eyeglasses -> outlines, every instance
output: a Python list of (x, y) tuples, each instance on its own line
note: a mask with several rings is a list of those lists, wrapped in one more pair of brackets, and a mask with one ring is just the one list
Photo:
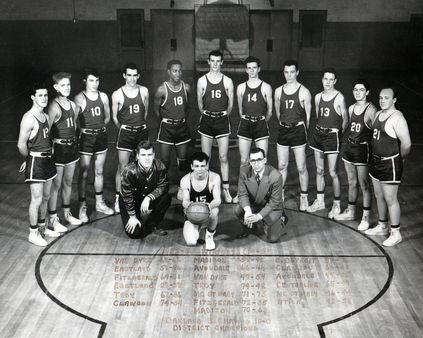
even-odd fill
[(251, 160), (250, 158), (249, 162), (252, 164), (259, 164), (263, 162), (264, 158), (260, 158), (258, 159), (253, 159)]

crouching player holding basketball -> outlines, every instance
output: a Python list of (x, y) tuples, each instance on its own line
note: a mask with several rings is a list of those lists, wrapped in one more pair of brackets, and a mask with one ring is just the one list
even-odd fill
[(194, 202), (203, 202), (208, 205), (210, 212), (210, 216), (203, 222), (197, 222), (200, 224), (195, 224), (186, 218), (183, 229), (183, 235), (187, 245), (192, 246), (197, 244), (201, 227), (206, 226), (205, 245), (206, 250), (215, 250), (215, 244), (213, 238), (218, 221), (219, 207), (221, 203), (221, 180), (218, 174), (209, 170), (208, 166), (209, 160), (209, 156), (203, 152), (197, 152), (192, 155), (191, 167), (192, 171), (186, 175), (181, 179), (180, 186), (183, 198), (182, 205), (185, 211), (187, 210), (189, 205)]

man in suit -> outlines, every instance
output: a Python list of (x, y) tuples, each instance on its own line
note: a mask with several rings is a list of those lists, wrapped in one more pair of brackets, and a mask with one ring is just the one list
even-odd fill
[(282, 177), (278, 170), (266, 163), (266, 155), (263, 149), (259, 148), (254, 148), (250, 150), (249, 159), (249, 164), (241, 167), (238, 186), (239, 203), (235, 206), (234, 211), (236, 215), (241, 221), (243, 226), (243, 230), (236, 238), (246, 238), (250, 234), (258, 233), (257, 222), (263, 221), (264, 230), (270, 243), (277, 242), (279, 238), (286, 233), (285, 226), (286, 217), (283, 211), (282, 192)]

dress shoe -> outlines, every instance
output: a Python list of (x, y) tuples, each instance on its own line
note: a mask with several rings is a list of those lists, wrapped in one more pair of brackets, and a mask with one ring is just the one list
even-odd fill
[(159, 236), (164, 236), (168, 234), (167, 231), (164, 230), (160, 228), (156, 227), (155, 226), (152, 230), (152, 233)]

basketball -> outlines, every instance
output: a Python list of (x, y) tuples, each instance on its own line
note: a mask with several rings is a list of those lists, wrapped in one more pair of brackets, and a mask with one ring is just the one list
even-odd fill
[(208, 220), (210, 213), (209, 207), (208, 207), (206, 203), (200, 202), (192, 202), (188, 207), (186, 211), (186, 214), (187, 218), (191, 223), (199, 225), (203, 223)]

